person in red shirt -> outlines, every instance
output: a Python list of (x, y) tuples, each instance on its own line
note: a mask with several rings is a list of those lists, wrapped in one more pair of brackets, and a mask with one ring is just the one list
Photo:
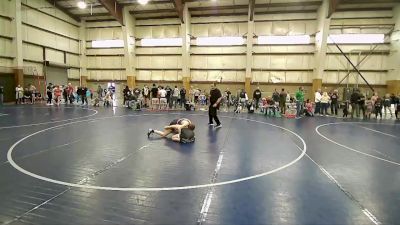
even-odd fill
[(56, 106), (60, 105), (62, 90), (59, 85), (56, 85), (56, 86), (53, 90), (55, 97), (55, 103), (58, 105)]

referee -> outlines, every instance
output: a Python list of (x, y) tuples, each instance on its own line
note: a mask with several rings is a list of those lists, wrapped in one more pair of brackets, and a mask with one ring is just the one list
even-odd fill
[(209, 125), (211, 126), (215, 125), (213, 123), (213, 119), (215, 120), (216, 124), (215, 128), (221, 128), (222, 126), (217, 116), (217, 110), (219, 109), (219, 105), (222, 99), (222, 95), (219, 89), (217, 89), (214, 83), (211, 87), (210, 93), (210, 97), (209, 116)]

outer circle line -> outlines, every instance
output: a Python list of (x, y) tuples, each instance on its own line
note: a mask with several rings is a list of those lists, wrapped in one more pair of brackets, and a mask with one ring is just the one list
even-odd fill
[[(5, 129), (18, 128), (22, 127), (26, 127), (42, 125), (56, 123), (70, 121), (91, 117), (99, 113), (98, 112), (98, 111), (94, 109), (84, 108), (80, 108), (82, 109), (90, 111), (94, 111), (94, 113), (87, 116), (79, 117), (63, 120), (53, 121), (40, 123), (30, 124), (21, 125), (9, 126), (0, 127), (0, 130)], [(32, 107), (35, 108), (51, 108), (49, 107)], [(76, 108), (74, 107), (63, 107), (66, 108)]]
[[(364, 124), (361, 122), (338, 122), (334, 123), (328, 123), (320, 125), (315, 128), (316, 133), (323, 138), (330, 142), (348, 150), (364, 155), (375, 159), (383, 161), (389, 163), (399, 166), (400, 166), (400, 163), (389, 160), (372, 155), (352, 148), (345, 145), (339, 143), (335, 141), (330, 139), (322, 134), (321, 133), (319, 130), (319, 128), (326, 126), (344, 124), (348, 124), (359, 123)], [(375, 123), (363, 123), (366, 124), (377, 124)], [(382, 124), (385, 125), (390, 125), (388, 124)], [(397, 124), (392, 124), (395, 125)]]
[[(32, 177), (48, 182), (66, 186), (78, 188), (91, 189), (113, 191), (164, 191), (185, 190), (192, 189), (213, 187), (236, 183), (245, 181), (261, 177), (277, 172), (291, 166), (301, 159), (306, 153), (307, 146), (306, 143), (302, 137), (296, 133), (286, 128), (277, 125), (255, 120), (243, 118), (224, 116), (222, 117), (229, 118), (233, 118), (260, 123), (272, 126), (286, 131), (294, 135), (299, 139), (300, 139), (303, 145), (303, 148), (300, 155), (292, 161), (282, 166), (272, 170), (262, 173), (255, 175), (233, 180), (209, 184), (193, 185), (187, 186), (165, 187), (139, 188), (126, 188), (110, 187), (90, 185), (86, 185), (66, 182), (48, 178), (31, 172), (26, 170), (21, 167), (14, 161), (12, 157), (12, 153), (14, 149), (18, 144), (31, 137), (40, 133), (56, 128), (72, 124), (79, 123), (87, 121), (92, 121), (129, 116), (133, 116), (138, 117), (138, 116), (159, 115), (166, 115), (164, 114), (141, 114), (139, 115), (129, 115), (106, 117), (96, 119), (82, 120), (59, 125), (44, 129), (33, 133), (19, 140), (13, 144), (10, 148), (7, 153), (7, 158), (10, 164), (11, 165), (20, 172)], [(201, 113), (196, 115), (202, 115)]]

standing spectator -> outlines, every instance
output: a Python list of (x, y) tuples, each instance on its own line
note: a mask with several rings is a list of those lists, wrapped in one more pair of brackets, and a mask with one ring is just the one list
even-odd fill
[(372, 98), (368, 98), (365, 105), (366, 105), (366, 112), (365, 117), (368, 119), (372, 118), (371, 117), (371, 115), (373, 111), (373, 105), (371, 99)]
[(23, 87), (22, 89), (21, 85), (19, 85), (15, 88), (16, 98), (16, 104), (21, 104), (23, 99)]
[(74, 98), (73, 91), (74, 93), (74, 88), (71, 83), (68, 83), (67, 90), (67, 95), (69, 96), (67, 96), (70, 103), (71, 104), (73, 104)]
[[(4, 86), (3, 88), (2, 84), (0, 84), (0, 106), (4, 105), (3, 104), (4, 98)], [(396, 116), (397, 118), (397, 113)]]
[(62, 90), (59, 85), (56, 85), (54, 89), (53, 90), (55, 97), (55, 101), (57, 106), (61, 105), (60, 104), (62, 92)]
[(339, 100), (338, 90), (334, 90), (331, 96), (330, 95), (331, 101), (331, 113), (332, 115), (336, 115), (337, 117), (338, 113), (338, 98)]
[(358, 102), (359, 110), (362, 111), (362, 114), (364, 120), (366, 115), (365, 112), (365, 97), (363, 93), (359, 92), (359, 98)]
[(315, 100), (314, 98), (315, 106), (315, 111), (314, 113), (316, 114), (320, 114), (321, 112), (321, 100), (322, 96), (321, 93), (321, 89), (318, 89), (315, 93)]
[(399, 119), (398, 114), (400, 110), (400, 95), (396, 97), (395, 100), (395, 104), (396, 108), (395, 109), (395, 113), (396, 119)]
[(278, 103), (280, 99), (280, 97), (278, 91), (275, 89), (272, 95), (272, 100), (273, 98), (274, 102)]
[(387, 109), (389, 110), (391, 117), (393, 117), (391, 107), (391, 99), (390, 94), (387, 93), (384, 97), (383, 101), (384, 111), (385, 118), (387, 115)]
[(287, 93), (286, 93), (284, 88), (282, 88), (281, 93), (279, 95), (279, 104), (281, 113), (283, 116), (286, 112), (286, 103)]
[(239, 99), (240, 103), (242, 106), (242, 108), (245, 108), (247, 104), (248, 97), (247, 94), (244, 89), (241, 89), (241, 92), (239, 94)]
[(222, 126), (217, 116), (217, 111), (219, 108), (220, 103), (222, 99), (222, 95), (219, 89), (215, 87), (214, 83), (211, 87), (210, 93), (210, 97), (209, 116), (209, 124), (210, 126), (214, 125), (213, 122), (214, 119), (216, 123), (215, 129), (216, 128), (221, 128)]
[(68, 102), (68, 87), (66, 86), (62, 86), (62, 94), (64, 99), (64, 103), (67, 104)]
[(295, 93), (296, 103), (296, 107), (297, 113), (296, 111), (296, 116), (299, 117), (301, 116), (301, 113), (303, 110), (304, 96), (303, 87), (299, 87), (298, 91)]
[(83, 105), (85, 104), (86, 92), (85, 87), (81, 87), (77, 90), (79, 91), (78, 94), (80, 97), (82, 104)]
[(257, 88), (253, 93), (253, 99), (255, 100), (256, 108), (257, 109), (258, 109), (260, 100), (262, 97), (262, 93), (259, 88), (258, 86)]
[(329, 104), (330, 98), (327, 92), (326, 93), (325, 91), (321, 97), (321, 109), (320, 113), (325, 116), (328, 114), (327, 111)]
[(148, 104), (150, 96), (150, 91), (147, 85), (145, 85), (142, 91), (144, 100), (144, 106), (147, 107), (148, 107), (149, 103)]
[(200, 90), (197, 88), (193, 90), (194, 100), (195, 104), (198, 104), (199, 102)]
[(53, 96), (52, 95), (53, 91), (53, 87), (52, 83), (49, 83), (49, 84), (46, 89), (47, 97), (47, 105), (52, 105), (52, 100)]
[(356, 111), (356, 116), (359, 117), (359, 103), (358, 105), (359, 98), (359, 94), (358, 90), (354, 90), (350, 97), (350, 103), (352, 108), (351, 111), (351, 118), (354, 118), (354, 114)]
[(98, 85), (97, 92), (98, 98), (100, 98), (101, 99), (103, 94), (103, 90), (101, 86), (102, 85)]
[(380, 115), (380, 119), (382, 119), (382, 100), (379, 96), (376, 100), (374, 105), (375, 109), (375, 113), (376, 119), (378, 118), (378, 114)]
[(226, 105), (229, 110), (231, 103), (232, 98), (231, 100), (231, 94), (232, 94), (229, 89), (228, 87), (225, 92), (226, 94)]
[(172, 89), (167, 85), (166, 89), (165, 87), (166, 95), (167, 103), (170, 109), (172, 106), (171, 101)]
[(128, 94), (130, 94), (130, 90), (128, 86), (126, 86), (123, 90), (123, 105), (126, 106), (128, 105), (126, 103), (128, 99)]
[(154, 98), (158, 98), (158, 93), (159, 89), (157, 88), (155, 84), (153, 84), (153, 86), (151, 90), (151, 96), (154, 100)]
[(180, 102), (181, 108), (185, 106), (186, 102), (186, 90), (183, 86), (180, 91)]
[(177, 87), (176, 85), (172, 92), (172, 97), (171, 101), (172, 99), (171, 103), (172, 101), (171, 107), (172, 105), (175, 109), (176, 108), (178, 99), (180, 94), (180, 92), (178, 88)]
[(36, 103), (35, 102), (36, 94), (36, 87), (32, 84), (27, 85), (30, 87), (28, 87), (29, 91), (30, 91), (32, 104)]
[(90, 90), (91, 89), (85, 88), (85, 102), (87, 106), (88, 104), (88, 98), (91, 98), (92, 96), (92, 94)]

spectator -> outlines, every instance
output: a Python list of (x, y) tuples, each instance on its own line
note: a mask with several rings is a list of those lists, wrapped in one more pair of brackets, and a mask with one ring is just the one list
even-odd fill
[(186, 102), (186, 90), (183, 86), (180, 91), (180, 100), (181, 108), (185, 106)]
[(52, 104), (53, 94), (52, 96), (53, 91), (53, 87), (52, 83), (49, 83), (49, 84), (46, 89), (47, 97), (47, 105), (52, 105), (53, 103)]
[[(225, 92), (226, 98), (226, 105), (229, 110), (231, 103), (232, 98), (231, 100), (231, 94), (232, 94), (230, 90), (229, 89), (228, 87)], [(258, 108), (257, 104), (256, 107), (257, 108)]]
[(371, 99), (372, 98), (368, 98), (366, 102), (366, 118), (370, 119), (371, 117), (371, 115), (373, 111), (373, 105)]
[(172, 89), (167, 85), (165, 89), (166, 93), (166, 94), (167, 103), (169, 107), (170, 109), (172, 105), (171, 102)]
[(36, 91), (36, 87), (34, 85), (30, 84), (28, 85), (28, 89), (31, 95), (31, 100), (33, 105), (35, 103)]
[(321, 100), (322, 96), (321, 93), (321, 89), (318, 89), (315, 93), (315, 100), (314, 98), (315, 106), (315, 111), (314, 113), (316, 114), (320, 114), (321, 112)]
[(128, 99), (128, 94), (130, 94), (130, 90), (128, 86), (126, 86), (123, 90), (123, 105), (126, 106), (128, 105), (126, 103)]
[(4, 86), (3, 88), (2, 84), (0, 84), (0, 106), (2, 106), (4, 101)]
[(399, 119), (398, 114), (400, 110), (400, 94), (399, 96), (395, 98), (395, 106), (396, 104), (395, 113), (396, 119)]
[(253, 99), (255, 100), (256, 108), (257, 110), (259, 105), (260, 100), (262, 97), (262, 93), (259, 88), (258, 86), (257, 88), (253, 93)]
[(272, 95), (272, 100), (273, 98), (274, 102), (278, 103), (280, 99), (278, 91), (275, 89)]
[(296, 116), (299, 117), (301, 116), (301, 113), (303, 110), (304, 96), (303, 87), (299, 87), (299, 88), (295, 95), (296, 101)]
[(59, 85), (55, 85), (55, 88), (53, 90), (55, 97), (55, 101), (57, 106), (61, 105), (60, 104), (62, 92), (62, 90)]
[(360, 97), (359, 94), (358, 90), (354, 90), (350, 97), (350, 103), (352, 108), (351, 111), (351, 118), (354, 118), (354, 114), (356, 111), (356, 116), (359, 117), (359, 113), (360, 113), (359, 109), (359, 105), (358, 102)]
[(362, 111), (362, 115), (365, 120), (365, 98), (364, 93), (363, 95), (360, 91), (359, 93), (359, 98), (358, 102), (359, 110)]
[(242, 108), (246, 107), (248, 98), (247, 94), (244, 89), (241, 89), (241, 92), (239, 94), (239, 100), (242, 107)]
[(33, 104), (32, 95), (29, 89), (27, 88), (25, 88), (23, 94), (23, 104), (24, 104), (28, 102), (25, 100), (29, 100), (31, 104)]
[(69, 96), (67, 96), (70, 103), (71, 104), (73, 103), (74, 99), (74, 94), (73, 96), (74, 88), (71, 83), (68, 83), (67, 90), (67, 95)]
[(97, 92), (98, 98), (101, 99), (103, 95), (103, 90), (101, 86), (102, 85), (98, 85)]
[(171, 102), (172, 102), (171, 106), (173, 106), (176, 110), (177, 103), (180, 93), (179, 88), (178, 90), (177, 86), (175, 86), (172, 92), (172, 97)]
[(286, 103), (287, 93), (286, 93), (284, 88), (282, 88), (281, 93), (279, 95), (279, 104), (281, 113), (283, 116), (286, 112)]
[(22, 89), (21, 85), (19, 85), (15, 88), (16, 98), (15, 96), (16, 100), (16, 104), (21, 104), (23, 99), (23, 87)]
[(150, 97), (150, 90), (147, 85), (145, 85), (142, 91), (144, 100), (144, 106), (147, 107), (149, 106), (149, 102), (148, 104)]
[(334, 90), (331, 96), (330, 95), (331, 101), (331, 113), (332, 115), (336, 115), (337, 117), (338, 113), (338, 98), (339, 100), (338, 90)]
[(392, 103), (391, 99), (390, 94), (387, 93), (384, 97), (383, 102), (384, 110), (385, 118), (387, 115), (387, 108), (389, 111), (392, 118), (393, 116), (391, 108), (391, 101)]
[(375, 109), (375, 113), (376, 119), (378, 118), (378, 114), (380, 115), (380, 119), (382, 119), (382, 105), (383, 103), (381, 98), (379, 96), (376, 100), (374, 105)]
[(327, 111), (329, 104), (330, 98), (327, 92), (326, 93), (325, 91), (321, 97), (321, 109), (320, 113), (325, 116), (328, 114)]
[(307, 99), (305, 105), (305, 115), (309, 117), (313, 117), (314, 115), (313, 110), (313, 106), (309, 99)]

